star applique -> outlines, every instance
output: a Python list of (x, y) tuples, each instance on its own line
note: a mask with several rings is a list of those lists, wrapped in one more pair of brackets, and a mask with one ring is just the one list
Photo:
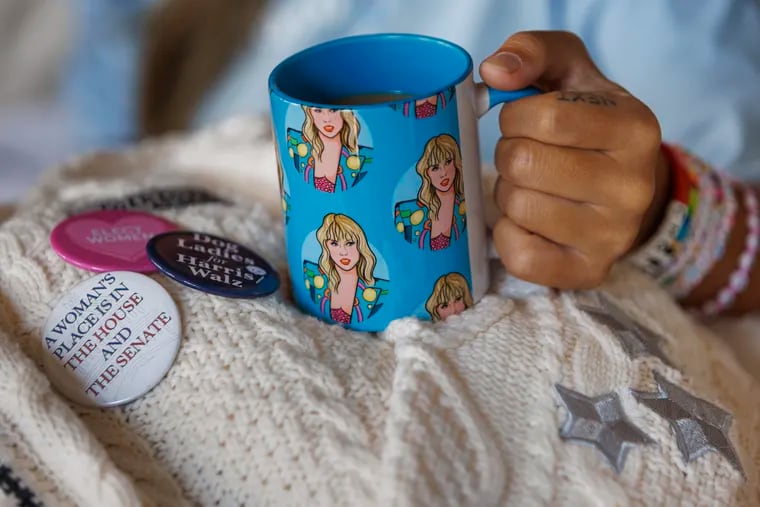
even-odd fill
[(653, 440), (630, 422), (624, 412), (617, 393), (613, 392), (591, 398), (556, 383), (555, 387), (568, 413), (568, 417), (560, 431), (560, 437), (564, 440), (574, 440), (584, 442), (595, 446), (608, 460), (618, 474), (622, 472), (627, 454), (631, 447), (641, 444), (645, 445), (652, 444)]
[(744, 476), (744, 471), (739, 458), (728, 437), (728, 433), (732, 423), (732, 415), (717, 406), (696, 397), (679, 387), (669, 382), (660, 373), (654, 372), (654, 376), (658, 388), (657, 392), (645, 392), (632, 390), (632, 394), (637, 400), (668, 421), (676, 437), (677, 445), (685, 462), (689, 463), (712, 451), (722, 454), (729, 463)]
[(591, 316), (596, 322), (607, 327), (616, 337), (628, 356), (632, 359), (644, 356), (655, 356), (668, 366), (672, 365), (662, 350), (661, 345), (664, 340), (662, 336), (649, 328), (638, 323), (627, 315), (606, 296), (599, 294), (598, 299), (600, 306), (594, 306), (584, 303), (579, 304), (579, 308)]

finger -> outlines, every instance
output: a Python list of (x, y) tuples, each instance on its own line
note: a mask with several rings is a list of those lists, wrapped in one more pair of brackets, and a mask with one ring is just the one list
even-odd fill
[(598, 286), (607, 272), (603, 269), (588, 270), (588, 261), (579, 252), (558, 245), (523, 229), (506, 217), (502, 217), (496, 224), (493, 231), (494, 245), (503, 263), (510, 274), (526, 281), (560, 289), (586, 289)]
[(634, 238), (638, 223), (633, 215), (628, 218), (619, 218), (613, 222), (605, 215), (604, 210), (593, 206), (510, 185), (505, 179), (499, 179), (496, 188), (496, 202), (501, 212), (517, 225), (554, 243), (575, 249), (592, 256), (602, 253), (609, 256), (618, 256), (625, 252)]
[(620, 171), (620, 162), (603, 152), (552, 145), (528, 138), (501, 138), (496, 145), (495, 163), (500, 175), (515, 186), (533, 190), (575, 201), (618, 207), (624, 210), (637, 211), (645, 209), (651, 201), (653, 195), (652, 178), (644, 171)]
[(508, 38), (498, 50), (481, 64), (480, 73), (485, 83), (497, 89), (512, 90), (534, 84), (547, 91), (563, 89), (620, 90), (619, 86), (606, 79), (592, 61), (582, 40), (573, 33), (560, 31), (530, 31), (517, 33)]
[(503, 137), (528, 137), (549, 144), (611, 152), (636, 146), (651, 147), (655, 153), (660, 141), (660, 130), (658, 121), (652, 112), (638, 100), (624, 93), (598, 92), (554, 92), (531, 97), (502, 105), (499, 122)]

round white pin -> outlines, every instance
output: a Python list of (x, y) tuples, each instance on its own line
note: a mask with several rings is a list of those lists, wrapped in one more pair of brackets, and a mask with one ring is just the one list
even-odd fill
[(45, 324), (42, 340), (44, 368), (52, 384), (71, 400), (82, 404), (100, 406), (114, 406), (128, 403), (142, 396), (159, 383), (174, 362), (179, 347), (181, 325), (177, 306), (163, 287), (147, 276), (130, 272), (117, 271), (99, 274), (80, 283), (66, 294), (56, 305)]

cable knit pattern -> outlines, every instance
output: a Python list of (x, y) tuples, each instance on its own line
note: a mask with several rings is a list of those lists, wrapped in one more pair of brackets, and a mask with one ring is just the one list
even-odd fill
[[(577, 308), (590, 294), (557, 293), (514, 283), (496, 261), (492, 264), (493, 286), (488, 297), (464, 313), (437, 324), (403, 318), (378, 335), (361, 334), (319, 322), (292, 307), (286, 279), (277, 296), (253, 300), (224, 299), (186, 288), (156, 274), (150, 275), (168, 290), (180, 309), (184, 334), (176, 362), (158, 387), (128, 406), (106, 410), (73, 406), (52, 389), (41, 370), (40, 331), (53, 305), (69, 288), (91, 275), (60, 260), (48, 245), (48, 234), (56, 223), (88, 202), (125, 195), (150, 187), (197, 185), (236, 202), (232, 205), (209, 203), (158, 212), (183, 227), (219, 235), (251, 246), (284, 273), (286, 267), (272, 146), (265, 121), (236, 120), (193, 136), (148, 143), (124, 152), (87, 156), (49, 175), (0, 229), (0, 463), (7, 463), (40, 500), (50, 505), (299, 505), (360, 506), (737, 505), (760, 506), (760, 388), (719, 338), (684, 314), (654, 283), (622, 266), (602, 290), (633, 318), (665, 336), (663, 347), (674, 368), (653, 357), (629, 358), (610, 331)], [(746, 481), (718, 452), (685, 465), (668, 423), (631, 397), (630, 389), (654, 391), (654, 372), (734, 414), (730, 435), (746, 473)], [(655, 445), (633, 447), (619, 476), (596, 448), (559, 439), (559, 429), (566, 416), (554, 387), (558, 383), (589, 396), (616, 391), (630, 420), (654, 439)]]

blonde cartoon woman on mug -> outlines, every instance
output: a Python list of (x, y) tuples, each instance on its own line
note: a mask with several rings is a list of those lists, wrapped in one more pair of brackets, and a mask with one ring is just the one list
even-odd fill
[(404, 235), (406, 240), (422, 249), (441, 250), (450, 247), (452, 240), (458, 240), (466, 226), (466, 217), (461, 153), (456, 141), (450, 134), (442, 134), (430, 139), (426, 144), (421, 157), (416, 164), (416, 171), (421, 180), (416, 200), (401, 201), (395, 205), (395, 219), (397, 230)]
[(441, 276), (436, 282), (432, 292), (425, 305), (427, 311), (434, 322), (446, 319), (452, 315), (458, 314), (471, 307), (473, 302), (469, 286), (465, 277), (458, 273), (454, 272)]
[(344, 191), (358, 183), (366, 174), (365, 166), (372, 160), (364, 153), (371, 148), (359, 145), (360, 124), (354, 112), (349, 110), (342, 110), (305, 106), (301, 106), (304, 113), (304, 121), (300, 132), (294, 129), (288, 129), (287, 134), (289, 148), (288, 152), (294, 162), (295, 169), (302, 174), (305, 182), (322, 192), (333, 193), (337, 190)]
[(324, 217), (322, 224), (316, 232), (316, 238), (321, 248), (321, 252), (318, 263), (304, 261), (305, 282), (313, 302), (319, 305), (320, 311), (330, 321), (341, 324), (349, 324), (363, 321), (376, 313), (382, 305), (381, 300), (387, 293), (387, 281), (376, 278), (374, 273), (377, 262), (376, 256), (370, 247), (363, 229), (352, 219), (346, 215), (330, 213)]

